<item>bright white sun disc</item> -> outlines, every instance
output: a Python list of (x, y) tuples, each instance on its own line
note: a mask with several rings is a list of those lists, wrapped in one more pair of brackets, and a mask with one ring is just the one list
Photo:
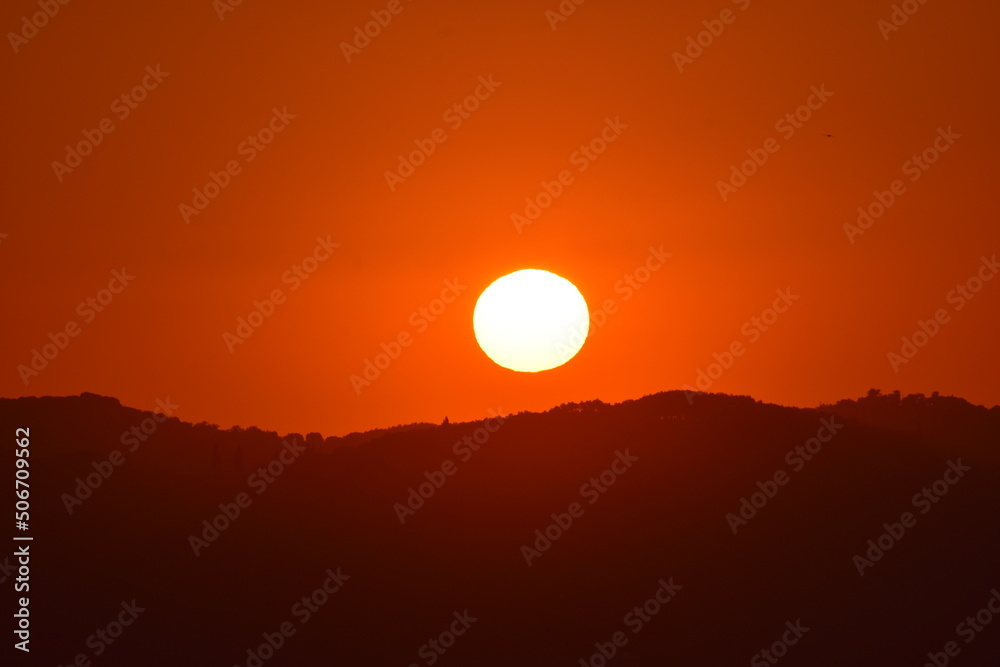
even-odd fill
[(500, 278), (487, 287), (479, 297), (474, 311), (473, 326), (477, 341), (487, 356), (499, 365), (516, 371), (531, 372), (543, 371), (562, 365), (578, 353), (585, 341), (589, 330), (589, 311), (585, 300), (577, 288), (569, 281), (551, 272), (534, 269), (523, 269)]

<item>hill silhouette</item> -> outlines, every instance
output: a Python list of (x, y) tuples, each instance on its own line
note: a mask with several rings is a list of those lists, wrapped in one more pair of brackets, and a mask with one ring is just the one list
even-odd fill
[[(31, 664), (71, 665), (82, 654), (95, 665), (431, 665), (552, 667), (556, 665), (854, 665), (998, 665), (1000, 624), (974, 620), (999, 587), (1000, 412), (952, 397), (872, 393), (810, 410), (766, 404), (747, 397), (670, 391), (612, 405), (596, 401), (560, 405), (546, 412), (496, 415), (479, 422), (409, 425), (338, 438), (186, 423), (95, 395), (0, 399), (0, 416), (6, 433), (31, 428)], [(14, 557), (0, 562), (5, 588), (17, 575)]]

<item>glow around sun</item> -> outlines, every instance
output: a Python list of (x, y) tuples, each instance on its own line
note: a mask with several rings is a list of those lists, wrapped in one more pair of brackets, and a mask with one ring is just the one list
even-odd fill
[(524, 269), (499, 278), (487, 287), (479, 297), (473, 314), (473, 327), (477, 341), (487, 356), (499, 365), (516, 371), (537, 372), (557, 367), (569, 361), (582, 348), (589, 331), (589, 311), (584, 297), (571, 282), (551, 272), (535, 269)]

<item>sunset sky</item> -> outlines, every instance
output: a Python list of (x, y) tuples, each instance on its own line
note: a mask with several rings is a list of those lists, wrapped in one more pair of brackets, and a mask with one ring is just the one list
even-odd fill
[[(556, 0), (476, 4), (449, 0), (315, 2), (57, 3), (58, 13), (30, 25), (39, 3), (15, 0), (3, 6), (5, 115), (0, 267), (6, 302), (0, 394), (8, 397), (96, 392), (145, 410), (169, 396), (182, 420), (331, 435), (416, 421), (464, 420), (591, 399), (617, 401), (689, 386), (736, 342), (743, 350), (707, 389), (805, 407), (879, 389), (958, 395), (987, 406), (1000, 403), (996, 343), (1000, 309), (996, 183), (1000, 7), (984, 2), (906, 4), (912, 15), (888, 2), (803, 3), (714, 0), (683, 3), (586, 1), (564, 17)], [(493, 363), (475, 343), (471, 318), (478, 295), (495, 279), (524, 267), (550, 270), (576, 284), (596, 318), (581, 353), (564, 366), (537, 374), (515, 373)], [(351, 380), (399, 336), (411, 341), (369, 384)], [(233, 342), (239, 323), (278, 290), (280, 301), (245, 341)], [(557, 194), (537, 216), (529, 205), (546, 186)], [(358, 39), (355, 28), (381, 19), (376, 37)], [(908, 359), (902, 338), (927, 330)], [(430, 146), (410, 173), (400, 158)], [(33, 351), (65, 343), (43, 366)], [(770, 324), (754, 323), (777, 303), (783, 311)], [(859, 206), (874, 215), (858, 227)]]

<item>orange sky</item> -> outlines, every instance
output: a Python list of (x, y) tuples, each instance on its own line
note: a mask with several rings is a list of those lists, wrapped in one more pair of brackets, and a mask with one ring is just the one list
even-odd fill
[[(897, 30), (886, 29), (893, 3), (728, 2), (646, 3), (589, 0), (556, 22), (557, 0), (477, 4), (449, 1), (261, 3), (248, 0), (219, 14), (222, 3), (67, 3), (39, 28), (25, 26), (40, 4), (18, 0), (4, 4), (2, 21), (8, 44), (2, 63), (6, 94), (0, 268), (7, 302), (0, 393), (6, 396), (102, 393), (142, 409), (169, 395), (182, 419), (331, 434), (421, 420), (463, 419), (595, 398), (613, 402), (690, 384), (736, 341), (744, 350), (709, 388), (797, 406), (862, 395), (869, 387), (955, 394), (989, 406), (1000, 402), (996, 345), (1000, 281), (986, 281), (970, 300), (953, 292), (1000, 250), (995, 199), (998, 144), (996, 4), (912, 2), (915, 13)], [(494, 365), (477, 347), (471, 325), (476, 296), (497, 277), (528, 266), (553, 271), (576, 283), (594, 311), (611, 298), (616, 307), (570, 364), (541, 374), (518, 374)], [(349, 379), (403, 331), (414, 341), (359, 396)], [(223, 337), (276, 289), (284, 299), (244, 343), (227, 345)], [(939, 310), (943, 323), (917, 354), (894, 370), (887, 356)], [(511, 220), (566, 169), (572, 179), (530, 225)], [(894, 203), (861, 234), (846, 230), (877, 192)], [(645, 263), (652, 247), (672, 256), (636, 290), (619, 282)], [(432, 323), (411, 315), (439, 298), (447, 280), (466, 286)], [(385, 177), (417, 143), (435, 148), (404, 180)], [(799, 297), (763, 332), (752, 320), (773, 305), (780, 289)], [(389, 22), (362, 49), (343, 48), (373, 13)], [(50, 336), (67, 343), (36, 375), (23, 372)], [(736, 188), (720, 188), (733, 168), (754, 155), (762, 164)], [(196, 200), (212, 171), (223, 185), (209, 202)], [(88, 139), (101, 139), (79, 162), (66, 149)], [(610, 127), (604, 153), (579, 152)], [(924, 170), (910, 160), (926, 151), (935, 161)], [(469, 112), (447, 111), (476, 92)], [(112, 298), (100, 312), (85, 303), (90, 298)], [(132, 277), (102, 293), (121, 269)]]

